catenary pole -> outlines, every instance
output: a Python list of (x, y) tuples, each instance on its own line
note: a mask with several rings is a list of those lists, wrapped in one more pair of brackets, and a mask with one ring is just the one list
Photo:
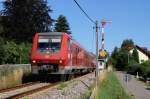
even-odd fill
[(96, 86), (98, 86), (98, 21), (96, 19)]

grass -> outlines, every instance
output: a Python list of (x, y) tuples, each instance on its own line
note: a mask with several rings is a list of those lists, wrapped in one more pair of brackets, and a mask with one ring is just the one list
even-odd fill
[(63, 90), (66, 86), (67, 88), (67, 83), (65, 82), (61, 82), (58, 87), (59, 90)]
[(109, 72), (106, 76), (106, 77), (100, 84), (100, 86), (98, 86), (98, 96), (93, 99), (132, 99), (132, 97), (128, 95), (127, 94), (121, 85), (115, 74), (113, 72)]
[(81, 97), (81, 99), (88, 99), (90, 96), (92, 91), (91, 90), (87, 90)]

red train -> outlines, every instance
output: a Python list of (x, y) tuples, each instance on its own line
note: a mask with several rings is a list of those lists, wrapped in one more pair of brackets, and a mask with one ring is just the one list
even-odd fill
[(81, 47), (79, 43), (72, 39), (71, 36), (66, 33), (58, 32), (48, 32), (44, 33), (36, 33), (33, 40), (32, 50), (31, 59), (31, 63), (33, 71), (37, 73), (42, 72), (56, 73), (65, 74), (70, 73), (89, 72), (94, 70), (96, 66), (96, 57), (95, 55), (91, 53), (86, 51), (83, 47)]

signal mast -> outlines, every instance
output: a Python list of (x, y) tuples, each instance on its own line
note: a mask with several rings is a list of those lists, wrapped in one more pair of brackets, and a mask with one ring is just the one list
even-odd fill
[(105, 20), (103, 19), (102, 18), (101, 23), (102, 27), (101, 25), (102, 30), (101, 35), (102, 33), (102, 40), (101, 42), (102, 44), (101, 48), (104, 52), (104, 27), (106, 23), (111, 23), (113, 21), (109, 20)]
[(106, 62), (105, 57), (107, 54), (107, 53), (104, 49), (104, 25), (105, 27), (106, 23), (110, 23), (113, 21), (109, 20), (106, 20), (102, 19), (101, 22), (101, 30), (102, 28), (101, 33), (102, 37), (101, 42), (101, 50), (100, 48), (99, 53), (100, 59), (98, 59), (99, 63), (100, 63), (99, 68), (104, 69), (105, 67), (105, 60)]

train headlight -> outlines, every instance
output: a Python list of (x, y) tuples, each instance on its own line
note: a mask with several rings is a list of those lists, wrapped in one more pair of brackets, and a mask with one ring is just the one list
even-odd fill
[(34, 60), (31, 62), (36, 63), (36, 61)]
[(62, 63), (62, 60), (59, 60), (59, 63)]

